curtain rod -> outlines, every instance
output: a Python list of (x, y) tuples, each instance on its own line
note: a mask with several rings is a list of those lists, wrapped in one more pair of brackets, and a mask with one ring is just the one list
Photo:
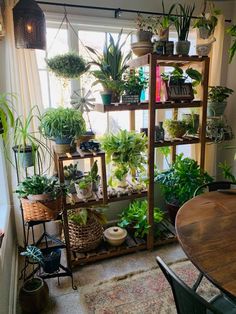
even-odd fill
[[(142, 14), (155, 15), (163, 16), (167, 16), (168, 14), (161, 13), (157, 12), (144, 11), (140, 10), (124, 9), (119, 8), (103, 7), (93, 6), (74, 4), (60, 3), (56, 2), (40, 1), (35, 1), (39, 4), (67, 7), (76, 8), (88, 9), (97, 10), (110, 11), (114, 11), (114, 17), (117, 18), (119, 17), (120, 13), (124, 12), (129, 13), (134, 13), (138, 14), (138, 13)], [(225, 22), (231, 23), (231, 19), (226, 19)], [(195, 19), (199, 18), (196, 16), (191, 17), (194, 19)], [(176, 15), (172, 14), (172, 16), (178, 16), (180, 15)]]

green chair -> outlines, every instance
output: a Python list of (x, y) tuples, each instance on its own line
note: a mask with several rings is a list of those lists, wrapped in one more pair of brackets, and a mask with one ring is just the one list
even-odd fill
[[(199, 186), (195, 191), (193, 197), (198, 196), (196, 195), (201, 194), (198, 192), (201, 192), (206, 189), (207, 189), (208, 192), (216, 191), (219, 189), (230, 189), (231, 187), (234, 183), (230, 181), (216, 181), (214, 182), (209, 183)], [(201, 273), (200, 273), (197, 279), (192, 288), (196, 291), (201, 282), (203, 278), (203, 274)]]
[(189, 287), (168, 267), (159, 256), (156, 259), (158, 264), (169, 283), (171, 287), (177, 311), (178, 314), (236, 314), (236, 304), (234, 303), (223, 294), (218, 295), (212, 299), (208, 302), (199, 295), (193, 290)]

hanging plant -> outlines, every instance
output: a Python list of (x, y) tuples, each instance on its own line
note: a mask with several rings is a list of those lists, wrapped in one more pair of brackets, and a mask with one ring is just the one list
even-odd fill
[(77, 78), (86, 72), (89, 68), (89, 66), (81, 56), (74, 52), (69, 52), (64, 54), (55, 56), (46, 60), (47, 65), (49, 69), (50, 70), (57, 76), (66, 79), (75, 79)]

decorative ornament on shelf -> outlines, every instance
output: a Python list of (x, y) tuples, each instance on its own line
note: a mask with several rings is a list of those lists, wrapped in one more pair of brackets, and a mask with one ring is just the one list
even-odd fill
[(13, 9), (14, 32), (15, 38), (15, 42), (16, 48), (31, 49), (39, 49), (46, 50), (46, 23), (44, 14), (42, 10), (37, 3), (33, 0), (20, 0)]
[(85, 112), (89, 112), (92, 110), (94, 110), (95, 106), (92, 102), (96, 101), (95, 100), (95, 98), (91, 98), (92, 92), (91, 90), (90, 90), (86, 92), (84, 88), (80, 89), (75, 91), (74, 92), (71, 97), (71, 105), (76, 109), (80, 110), (83, 114)]

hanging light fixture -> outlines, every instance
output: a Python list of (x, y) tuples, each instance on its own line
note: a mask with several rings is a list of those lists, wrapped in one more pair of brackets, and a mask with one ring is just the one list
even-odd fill
[(46, 50), (46, 25), (44, 13), (37, 3), (33, 0), (20, 0), (13, 9), (14, 31), (16, 48), (33, 49), (39, 49)]

